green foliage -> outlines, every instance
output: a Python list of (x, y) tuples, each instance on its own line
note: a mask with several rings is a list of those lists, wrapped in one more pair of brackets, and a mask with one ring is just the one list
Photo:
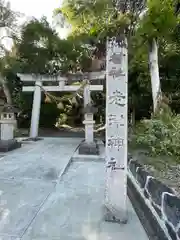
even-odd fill
[(67, 122), (68, 117), (67, 114), (63, 113), (61, 113), (56, 124), (57, 127), (61, 127), (59, 126), (66, 124), (64, 123), (68, 123)]
[(162, 38), (166, 37), (172, 33), (176, 27), (179, 21), (179, 17), (175, 14), (175, 7), (176, 1), (172, 0), (148, 0), (147, 3), (147, 10), (139, 24), (140, 28), (138, 29), (138, 33), (146, 40), (150, 40), (150, 41), (154, 38)]
[[(128, 48), (129, 70), (129, 107), (134, 109), (139, 119), (150, 114), (148, 112), (152, 104), (152, 98), (149, 73), (147, 44), (141, 44), (153, 38), (158, 38), (159, 48), (159, 64), (162, 89), (171, 100), (171, 106), (178, 114), (180, 107), (179, 95), (180, 87), (179, 79), (180, 77), (180, 54), (179, 41), (180, 37), (179, 16), (173, 12), (176, 1), (168, 0), (147, 0), (147, 12), (140, 21), (139, 15), (144, 9), (144, 0), (135, 1), (131, 0), (126, 4), (127, 1), (118, 1), (121, 3), (115, 8), (115, 1), (109, 0), (92, 0), (88, 1), (76, 0), (64, 0), (61, 9), (57, 9), (56, 13), (63, 15), (65, 21), (72, 26), (72, 31), (70, 35), (67, 39), (60, 39), (57, 34), (50, 26), (44, 17), (39, 21), (35, 19), (25, 24), (22, 29), (20, 39), (14, 41), (13, 50), (4, 57), (0, 59), (1, 70), (1, 74), (6, 77), (14, 102), (30, 116), (31, 106), (32, 100), (26, 95), (21, 93), (21, 83), (15, 75), (16, 72), (33, 73), (46, 73), (55, 74), (61, 72), (65, 74), (69, 72), (75, 72), (78, 70), (89, 71), (91, 64), (92, 57), (96, 57), (101, 58), (105, 53), (107, 36), (113, 36), (117, 35), (126, 29), (133, 29), (135, 34), (129, 38)], [(76, 115), (78, 119), (82, 120), (80, 107), (81, 103), (76, 105), (64, 100), (62, 109), (58, 109), (58, 113), (61, 111), (60, 122), (72, 123)], [(170, 122), (168, 113), (166, 114), (167, 120), (164, 113), (159, 116), (153, 116), (153, 119), (148, 123), (149, 129), (155, 129), (153, 121), (162, 129), (167, 126), (168, 129), (173, 127), (167, 122)], [(105, 115), (105, 94), (92, 94), (93, 101), (100, 110), (96, 116), (98, 121)], [(42, 118), (46, 119), (48, 114), (51, 115), (50, 109), (53, 104), (47, 104), (48, 106), (43, 105), (42, 112)], [(178, 121), (177, 117), (169, 115), (171, 119)], [(9, 22), (6, 26), (13, 22), (10, 14)], [(56, 113), (53, 113), (54, 118), (56, 121)], [(70, 95), (66, 95), (66, 100)]]
[(63, 0), (63, 4), (61, 9), (57, 9), (56, 12), (62, 14), (67, 22), (71, 25), (72, 29), (71, 37), (75, 38), (82, 42), (92, 44), (92, 42), (94, 46), (97, 44), (102, 45), (100, 43), (104, 44), (107, 36), (115, 36), (127, 29), (130, 23), (130, 13), (123, 13), (115, 8), (111, 0), (106, 0), (103, 1), (99, 0), (86, 1), (72, 0)]
[(49, 25), (46, 19), (42, 18), (41, 21), (33, 20), (25, 24), (22, 30), (21, 35), (21, 40), (16, 43), (17, 52), (17, 56), (19, 60), (21, 68), (21, 72), (32, 73), (42, 73), (55, 74), (59, 72), (66, 73), (72, 71), (77, 71), (78, 68), (83, 70), (88, 66), (89, 54), (88, 50), (85, 46), (81, 46), (80, 43), (73, 41), (73, 39), (64, 40), (59, 38), (57, 34)]
[(2, 40), (7, 40), (5, 39), (11, 38), (12, 39), (16, 37), (17, 25), (17, 17), (21, 16), (20, 15), (19, 13), (15, 12), (11, 9), (10, 2), (5, 0), (0, 0), (0, 33), (1, 31), (0, 38), (0, 55), (2, 56), (6, 55), (7, 50), (5, 45), (3, 44)]
[(55, 57), (55, 53), (53, 50), (55, 42), (57, 38), (57, 36), (55, 32), (51, 29), (47, 21), (44, 18), (40, 21), (36, 20), (36, 19), (29, 22), (24, 25), (21, 32), (21, 40), (16, 43), (17, 53), (17, 57), (18, 57), (21, 64), (21, 71), (29, 73), (29, 72), (40, 73), (46, 73), (52, 69), (51, 62)]
[(167, 104), (164, 103), (163, 107), (161, 107), (161, 110), (158, 115), (153, 116), (151, 119), (147, 120), (148, 119), (142, 120), (141, 120), (139, 124), (137, 124), (135, 132), (135, 136), (134, 140), (137, 145), (141, 147), (146, 148), (148, 149), (150, 154), (156, 156), (161, 155), (168, 156), (172, 156), (178, 160), (179, 162), (180, 156), (180, 115), (178, 114), (173, 114)]
[[(45, 127), (43, 128), (47, 127), (51, 128), (54, 127), (59, 116), (60, 112), (61, 111), (57, 108), (56, 104), (52, 103), (42, 103), (41, 106), (40, 123), (40, 127)], [(47, 120), (48, 118), (48, 122)]]

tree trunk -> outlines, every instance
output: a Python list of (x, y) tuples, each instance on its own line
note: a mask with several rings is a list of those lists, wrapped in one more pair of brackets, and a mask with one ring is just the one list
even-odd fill
[(161, 101), (162, 94), (161, 89), (159, 74), (158, 56), (158, 48), (156, 39), (153, 39), (149, 44), (149, 58), (150, 74), (151, 80), (152, 92), (153, 104), (154, 114), (156, 111), (158, 106), (158, 102)]
[(136, 113), (136, 106), (135, 108), (136, 104), (136, 97), (133, 93), (132, 98), (132, 104), (131, 111), (132, 109), (131, 116), (131, 123), (132, 129), (135, 125), (135, 121)]
[(12, 99), (11, 94), (5, 79), (2, 78), (4, 77), (0, 77), (0, 81), (2, 85), (3, 89), (6, 99), (6, 101), (8, 105), (12, 105)]
[(135, 117), (136, 113), (134, 105), (132, 108), (131, 119), (131, 123), (133, 129), (135, 125)]

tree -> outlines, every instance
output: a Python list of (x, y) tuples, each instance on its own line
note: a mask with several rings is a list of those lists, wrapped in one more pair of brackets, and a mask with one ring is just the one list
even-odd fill
[[(117, 5), (115, 1), (106, 0), (104, 1), (96, 0), (98, 1), (88, 1), (68, 0), (64, 0), (63, 4), (61, 9), (59, 9), (59, 13), (63, 14), (66, 21), (71, 24), (72, 30), (70, 37), (88, 46), (92, 53), (92, 58), (96, 58), (100, 59), (105, 56), (106, 52), (106, 41), (107, 37), (117, 36), (117, 38), (122, 35), (123, 32), (127, 34), (131, 45), (130, 36), (134, 35), (134, 30), (138, 20), (140, 14), (145, 6), (145, 1), (141, 0), (135, 2), (133, 1), (129, 1), (124, 4)], [(132, 59), (135, 54), (131, 54)], [(132, 90), (132, 87), (129, 88)], [(55, 11), (58, 12), (58, 10)]]
[(50, 27), (46, 19), (43, 18), (39, 21), (35, 19), (25, 24), (22, 29), (21, 34), (21, 40), (16, 44), (18, 57), (22, 64), (22, 70), (20, 71), (26, 72), (56, 74), (59, 72), (64, 73), (70, 71), (74, 71), (80, 68), (84, 68), (84, 63), (87, 63), (89, 58), (87, 48), (83, 47), (77, 42), (75, 42), (71, 39), (66, 40), (64, 39), (60, 39), (56, 32)]
[[(84, 46), (77, 42), (72, 39), (64, 40), (66, 39), (60, 39), (56, 32), (52, 29), (46, 19), (42, 18), (41, 20), (34, 19), (28, 22), (26, 22), (22, 28), (18, 41), (14, 41), (14, 50), (16, 58), (17, 67), (16, 68), (16, 72), (26, 73), (49, 74), (51, 75), (60, 73), (69, 76), (69, 73), (73, 72), (82, 71), (86, 71), (89, 67), (89, 50)], [(63, 97), (63, 101), (66, 103), (66, 109), (63, 110), (70, 115), (73, 110), (73, 103), (70, 103), (71, 96), (68, 94)], [(54, 100), (58, 107), (61, 105), (59, 103), (62, 99), (60, 96), (54, 96), (50, 94), (45, 93), (47, 102), (53, 102)], [(24, 99), (28, 100), (27, 95)], [(26, 106), (29, 105), (27, 100)], [(23, 108), (27, 108), (24, 104)]]
[(6, 97), (6, 100), (8, 104), (12, 104), (12, 99), (10, 91), (8, 86), (6, 74), (6, 70), (9, 68), (8, 61), (9, 57), (9, 53), (3, 44), (2, 41), (5, 37), (9, 37), (13, 38), (16, 25), (17, 15), (18, 17), (17, 13), (12, 11), (10, 7), (10, 3), (2, 0), (0, 0), (0, 30), (1, 34), (0, 39), (0, 83), (2, 86), (4, 93)]
[(158, 102), (161, 102), (162, 95), (161, 91), (161, 87), (159, 74), (158, 55), (158, 41), (161, 39), (167, 39), (172, 33), (176, 27), (178, 22), (178, 16), (174, 13), (176, 2), (172, 0), (147, 0), (147, 8), (143, 15), (142, 19), (140, 22), (140, 26), (137, 32), (142, 38), (144, 42), (148, 43), (149, 51), (149, 62), (151, 81), (153, 101), (154, 112), (158, 111)]

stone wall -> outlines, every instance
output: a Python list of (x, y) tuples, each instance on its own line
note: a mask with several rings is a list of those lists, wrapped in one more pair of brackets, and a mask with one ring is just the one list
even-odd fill
[[(156, 179), (143, 169), (143, 168), (137, 161), (133, 160), (131, 156), (129, 156), (128, 163), (128, 176), (129, 180), (139, 194), (140, 197), (143, 201), (147, 208), (151, 213), (159, 226), (163, 230), (164, 234), (163, 239), (180, 240), (180, 198), (177, 197), (173, 189), (168, 187), (161, 182)], [(162, 238), (156, 238), (161, 240)], [(158, 232), (157, 235), (158, 237)]]

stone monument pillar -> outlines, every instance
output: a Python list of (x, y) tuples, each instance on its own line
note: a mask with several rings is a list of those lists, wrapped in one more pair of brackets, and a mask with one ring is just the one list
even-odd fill
[(84, 109), (83, 111), (84, 115), (84, 119), (83, 123), (85, 126), (85, 142), (82, 143), (79, 148), (79, 154), (90, 155), (98, 155), (99, 153), (99, 149), (97, 144), (94, 139), (94, 123), (95, 123), (94, 119), (94, 115), (97, 111), (97, 109), (96, 108), (92, 106), (90, 92), (90, 85), (88, 80), (87, 79), (87, 83), (84, 88)]
[(106, 183), (105, 204), (105, 220), (118, 222), (125, 223), (127, 222), (127, 211), (126, 207), (127, 193), (127, 144), (128, 132), (127, 130), (128, 126), (127, 122), (128, 110), (128, 60), (127, 43), (126, 38), (127, 37), (123, 36), (119, 39), (115, 38), (108, 39), (107, 44), (107, 56), (106, 91), (106, 173), (107, 179)]
[(1, 133), (0, 148), (0, 152), (6, 152), (20, 147), (22, 145), (14, 139), (14, 132), (17, 122), (14, 115), (15, 111), (15, 109), (11, 106), (5, 106), (2, 111), (1, 114), (0, 125), (1, 123)]

